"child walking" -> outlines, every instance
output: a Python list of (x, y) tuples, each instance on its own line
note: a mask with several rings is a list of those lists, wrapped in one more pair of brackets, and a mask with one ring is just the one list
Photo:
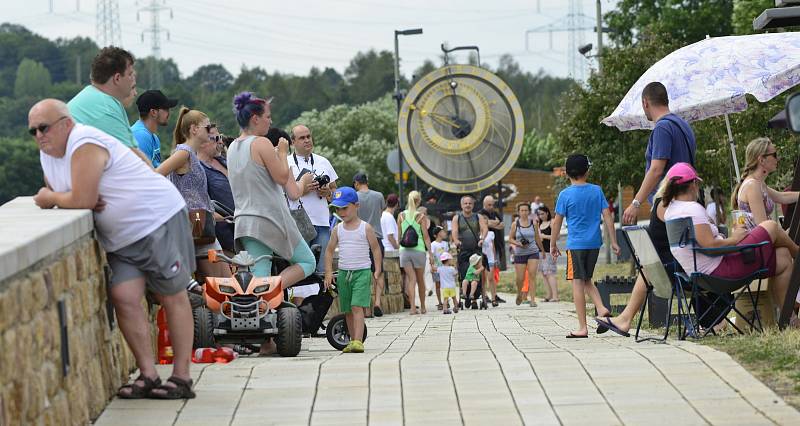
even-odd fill
[(464, 308), (478, 309), (477, 302), (474, 300), (479, 278), (484, 270), (482, 263), (482, 256), (478, 254), (472, 254), (469, 259), (469, 266), (462, 282), (462, 293), (464, 296)]
[(441, 286), (441, 291), (444, 305), (443, 310), (443, 314), (451, 314), (449, 303), (452, 298), (453, 304), (453, 312), (456, 313), (459, 311), (456, 287), (456, 278), (458, 273), (455, 267), (451, 266), (452, 260), (452, 256), (449, 252), (445, 252), (440, 255), (439, 260), (442, 265), (438, 267)]
[[(486, 300), (492, 300), (492, 306), (497, 307), (498, 306), (496, 285), (497, 286), (494, 275), (494, 268), (498, 265), (494, 242), (495, 238), (495, 232), (490, 230), (483, 241), (482, 250), (484, 262), (486, 267), (483, 273), (483, 282), (485, 283), (482, 287), (482, 293), (483, 307), (487, 306)], [(487, 299), (487, 286), (489, 291), (491, 291), (492, 297), (491, 299)]]
[[(355, 190), (348, 186), (335, 189), (331, 203), (341, 220), (334, 228), (326, 249), (324, 286), (329, 289), (333, 282), (332, 265), (334, 251), (338, 246), (339, 254), (338, 274), (336, 285), (338, 292), (341, 312), (345, 313), (346, 321), (351, 340), (342, 352), (347, 353), (364, 353), (363, 337), (365, 310), (369, 308), (371, 299), (371, 285), (373, 277), (377, 283), (382, 271), (382, 257), (378, 241), (372, 227), (358, 217), (358, 196)], [(375, 264), (370, 265), (370, 250)], [(374, 274), (370, 269), (374, 265)]]
[(431, 244), (431, 250), (435, 264), (432, 269), (432, 276), (435, 286), (435, 290), (438, 303), (437, 307), (439, 310), (443, 310), (443, 304), (441, 292), (440, 276), (438, 269), (442, 264), (440, 258), (443, 253), (449, 252), (449, 245), (447, 241), (445, 241), (447, 234), (445, 230), (440, 226), (436, 226), (433, 232), (435, 239)]
[[(587, 183), (587, 178), (591, 164), (587, 156), (580, 154), (574, 154), (567, 157), (565, 169), (571, 184), (559, 194), (556, 206), (556, 214), (552, 221), (552, 237), (550, 243), (551, 254), (554, 258), (560, 255), (557, 244), (563, 221), (566, 217), (569, 233), (567, 239), (567, 279), (572, 281), (574, 299), (579, 327), (575, 332), (570, 332), (567, 338), (588, 338), (588, 330), (586, 320), (586, 306), (585, 293), (588, 293), (597, 310), (599, 318), (610, 316), (610, 312), (603, 304), (598, 291), (592, 280), (594, 269), (602, 242), (600, 227), (601, 216), (608, 231), (613, 252), (618, 255), (620, 250), (617, 244), (613, 220), (605, 197), (602, 190), (599, 186)], [(598, 332), (607, 331), (598, 329)]]

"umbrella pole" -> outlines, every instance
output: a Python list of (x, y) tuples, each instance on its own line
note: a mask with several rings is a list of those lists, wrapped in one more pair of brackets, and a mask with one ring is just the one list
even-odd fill
[(732, 133), (730, 122), (728, 113), (724, 115), (728, 135), (728, 139), (732, 157), (736, 178), (737, 183), (740, 179), (740, 173), (736, 151), (734, 139)]

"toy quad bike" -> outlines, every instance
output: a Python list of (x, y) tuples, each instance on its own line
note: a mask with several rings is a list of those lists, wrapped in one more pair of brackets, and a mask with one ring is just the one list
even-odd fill
[(203, 293), (205, 305), (193, 310), (194, 322), (194, 347), (212, 347), (218, 344), (234, 344), (259, 345), (269, 338), (274, 338), (278, 353), (285, 357), (295, 357), (301, 349), (302, 331), (302, 321), (300, 311), (290, 302), (285, 301), (280, 277), (255, 277), (251, 271), (256, 262), (271, 256), (266, 255), (253, 258), (247, 251), (241, 251), (232, 258), (209, 249), (209, 262), (223, 261), (237, 267), (237, 271), (232, 278), (206, 278)]

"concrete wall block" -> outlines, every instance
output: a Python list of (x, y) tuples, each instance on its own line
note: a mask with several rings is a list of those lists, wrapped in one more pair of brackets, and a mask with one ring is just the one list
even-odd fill
[(14, 291), (12, 291), (14, 286), (13, 283), (1, 292), (0, 290), (0, 331), (4, 330), (14, 324), (18, 319), (18, 298)]
[(68, 286), (66, 277), (67, 275), (65, 262), (59, 261), (50, 265), (46, 270), (49, 274), (51, 289), (50, 297), (51, 297), (50, 303), (55, 303)]
[(32, 288), (28, 277), (23, 278), (25, 279), (18, 280), (13, 283), (9, 290), (16, 294), (17, 299), (18, 313), (19, 314), (17, 320), (22, 323), (26, 323), (30, 321), (33, 315), (35, 309), (35, 305)]
[(72, 255), (68, 255), (64, 257), (63, 261), (65, 262), (67, 277), (68, 282), (73, 283), (80, 281), (77, 275), (77, 268), (74, 254)]
[(43, 310), (48, 303), (49, 292), (46, 285), (43, 273), (42, 271), (37, 271), (32, 273), (28, 276), (29, 280), (29, 284), (31, 287), (32, 298), (31, 315), (35, 315), (39, 311)]

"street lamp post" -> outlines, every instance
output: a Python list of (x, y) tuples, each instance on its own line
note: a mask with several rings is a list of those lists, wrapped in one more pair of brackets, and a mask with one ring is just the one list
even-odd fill
[[(414, 29), (400, 30), (394, 30), (394, 93), (393, 97), (395, 98), (397, 107), (397, 115), (399, 116), (402, 100), (404, 95), (400, 92), (399, 83), (400, 79), (399, 68), (399, 35), (415, 35), (422, 34), (423, 30), (419, 28)], [(400, 146), (399, 135), (398, 138), (397, 144), (398, 152), (399, 173), (398, 186), (398, 195), (401, 206), (403, 201), (403, 155)]]

